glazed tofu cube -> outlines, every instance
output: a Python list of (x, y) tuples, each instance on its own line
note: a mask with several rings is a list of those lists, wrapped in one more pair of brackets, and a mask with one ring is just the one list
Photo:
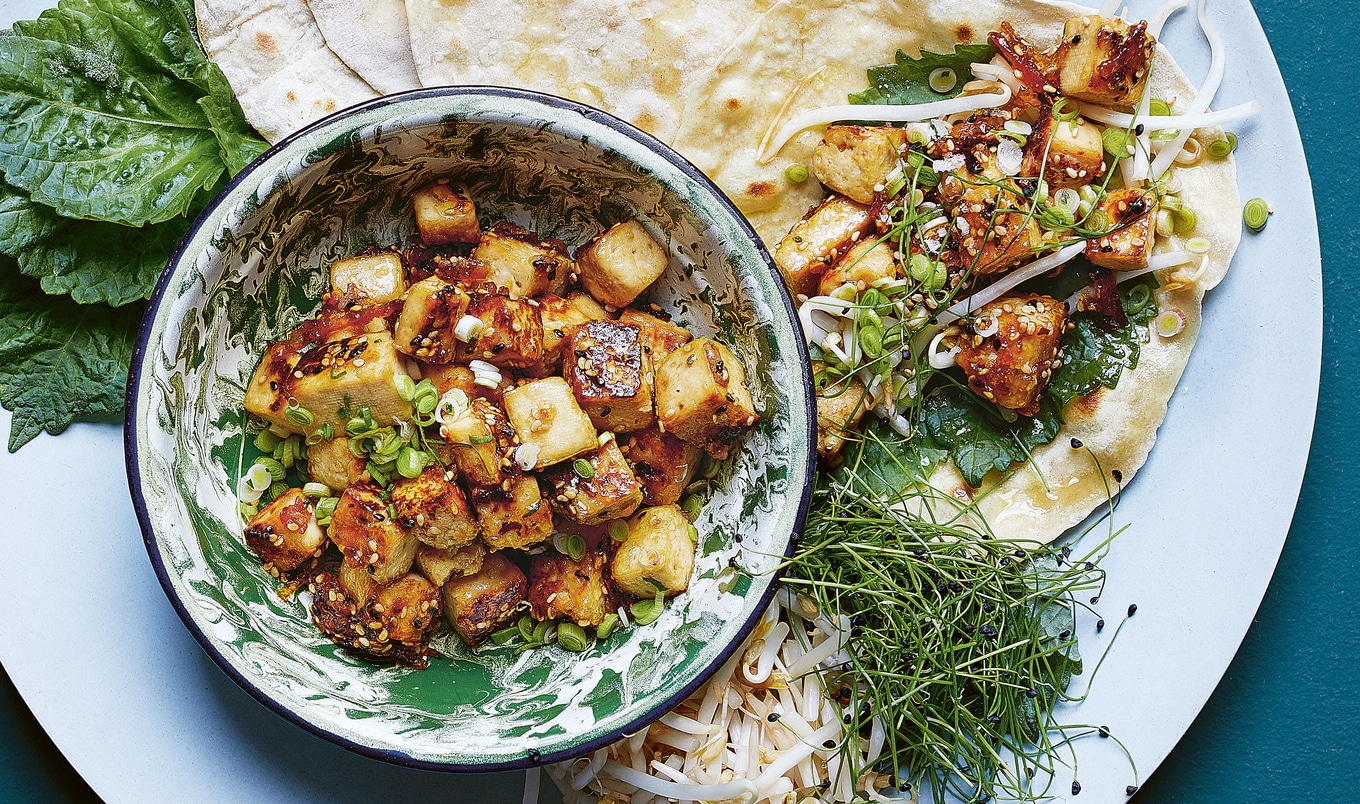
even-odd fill
[(521, 549), (540, 544), (552, 536), (552, 510), (542, 498), (537, 480), (530, 475), (518, 475), (508, 479), (500, 486), (490, 487), (476, 486), (471, 489), (473, 502), (478, 512), (481, 537), (492, 552), (508, 548)]
[(602, 551), (587, 551), (578, 561), (552, 551), (534, 557), (531, 565), (527, 597), (531, 615), (538, 620), (566, 618), (583, 627), (596, 627), (617, 607), (606, 578), (607, 561)]
[(658, 314), (647, 313), (630, 307), (621, 311), (617, 320), (621, 323), (636, 325), (642, 330), (642, 339), (644, 352), (652, 366), (657, 365), (678, 348), (692, 340), (693, 336), (689, 331)]
[(452, 421), (441, 425), (440, 435), (449, 447), (440, 450), (442, 457), (446, 456), (470, 483), (482, 485), (499, 485), (504, 479), (503, 469), (507, 451), (512, 449), (515, 432), (502, 410), (485, 399), (474, 399), (464, 413)]
[(1132, 26), (1120, 19), (1092, 14), (1069, 19), (1064, 27), (1063, 41), (1055, 55), (1059, 70), (1059, 86), (1063, 94), (1079, 100), (1112, 106), (1132, 106), (1140, 99), (1149, 74), (1156, 43), (1147, 33), (1147, 21), (1141, 21)]
[(391, 489), (391, 500), (396, 512), (398, 523), (425, 544), (438, 548), (458, 548), (473, 542), (478, 532), (476, 519), (461, 488), (438, 465), (427, 466), (417, 478), (401, 478)]
[(627, 432), (644, 428), (655, 420), (649, 362), (643, 348), (642, 332), (639, 326), (613, 321), (592, 321), (579, 326), (564, 346), (563, 372), (576, 398), (597, 428), (607, 431)]
[(604, 305), (621, 308), (630, 304), (664, 272), (669, 262), (669, 255), (666, 248), (654, 239), (642, 224), (635, 220), (629, 220), (615, 225), (580, 249), (576, 255), (582, 286), (591, 296)]
[(551, 486), (554, 506), (564, 517), (586, 525), (593, 525), (628, 516), (642, 503), (641, 486), (615, 440), (611, 439), (603, 445), (542, 475)]
[(1030, 295), (1002, 297), (977, 311), (971, 319), (971, 329), (995, 330), (994, 334), (985, 337), (965, 332), (960, 338), (956, 362), (963, 369), (971, 388), (985, 398), (1025, 416), (1032, 416), (1039, 411), (1041, 390), (1049, 383), (1054, 363), (1058, 358), (1066, 317), (1066, 303), (1047, 296)]
[(543, 327), (543, 354), (541, 360), (532, 370), (536, 376), (548, 376), (560, 370), (564, 342), (579, 325), (592, 321), (605, 320), (608, 316), (604, 309), (585, 293), (577, 292), (566, 298), (549, 294), (539, 298)]
[(349, 486), (341, 495), (328, 530), (328, 535), (341, 551), (344, 561), (354, 567), (366, 567), (377, 583), (388, 583), (406, 574), (414, 561), (418, 540), (401, 526), (389, 515), (387, 503), (382, 497), (378, 488), (367, 482)]
[(889, 242), (871, 236), (858, 243), (847, 252), (820, 277), (818, 288), (818, 294), (829, 295), (845, 284), (852, 284), (858, 292), (871, 287), (875, 281), (882, 279), (894, 279), (899, 275), (898, 266), (893, 257), (893, 250)]
[(881, 193), (888, 176), (899, 164), (899, 152), (907, 143), (905, 129), (888, 126), (833, 125), (827, 128), (823, 139), (814, 150), (810, 162), (812, 173), (829, 189), (863, 204), (872, 203), (876, 193)]
[[(338, 414), (347, 404), (352, 411), (366, 405), (375, 420), (391, 422), (393, 417), (409, 419), (413, 408), (396, 393), (394, 378), (408, 375), (388, 332), (373, 332), (297, 350), (288, 345), (279, 350), (272, 348), (252, 378), (245, 397), (245, 410), (269, 422), (294, 432), (309, 431), (328, 423), (341, 432), (346, 421)], [(313, 425), (305, 428), (290, 422), (286, 414), (291, 402), (311, 414)]]
[[(866, 388), (863, 382), (852, 375), (846, 378), (828, 379), (822, 374), (819, 383), (816, 398), (818, 421), (817, 447), (819, 456), (823, 458), (831, 458), (838, 454), (848, 437), (857, 427), (868, 407)], [(815, 378), (826, 370), (826, 363), (814, 362), (811, 367)]]
[(1157, 208), (1156, 195), (1149, 191), (1129, 188), (1110, 191), (1102, 201), (1099, 208), (1103, 211), (1110, 228), (1110, 234), (1088, 240), (1085, 252), (1086, 259), (1096, 266), (1118, 271), (1134, 270), (1147, 267), (1154, 240), (1154, 230)]
[(451, 390), (456, 389), (463, 391), (469, 400), (481, 398), (498, 407), (502, 406), (503, 392), (500, 386), (493, 388), (475, 382), (476, 375), (468, 366), (459, 364), (421, 364), (420, 369), (422, 378), (429, 379), (441, 396)]
[(992, 212), (988, 206), (981, 212), (974, 211), (976, 206), (958, 206), (957, 220), (965, 221), (969, 234), (960, 238), (958, 254), (961, 267), (983, 276), (1003, 272), (1021, 263), (1032, 260), (1042, 244), (1042, 233), (1037, 223), (1023, 211), (1004, 210)]
[(626, 435), (626, 441), (621, 448), (642, 487), (644, 505), (664, 505), (677, 502), (692, 479), (701, 456), (700, 448), (684, 442), (672, 434), (662, 432), (655, 426)]
[(628, 536), (615, 553), (611, 562), (611, 573), (614, 583), (626, 593), (641, 598), (652, 598), (660, 585), (668, 597), (686, 590), (694, 567), (697, 533), (678, 505), (664, 505), (639, 510), (628, 522)]
[[(1065, 187), (1077, 187), (1094, 182), (1105, 175), (1104, 146), (1099, 127), (1079, 117), (1069, 121), (1059, 121), (1044, 113), (1026, 145), (1021, 171), (1022, 176), (1037, 177), (1043, 169), (1042, 177), (1050, 186), (1050, 192)], [(1047, 152), (1047, 164), (1042, 164)]]
[(342, 561), (336, 574), (339, 585), (347, 597), (359, 607), (363, 608), (371, 605), (376, 599), (381, 586), (368, 572), (366, 567), (354, 566)]
[(779, 243), (772, 256), (791, 292), (795, 294), (815, 295), (820, 275), (854, 245), (857, 239), (867, 234), (873, 221), (870, 207), (843, 196), (830, 195), (798, 222)]
[(449, 580), (443, 587), (444, 618), (469, 646), (474, 646), (516, 614), (524, 601), (528, 583), (522, 571), (506, 557), (493, 553), (487, 557), (479, 571), (472, 575)]
[(307, 448), (307, 469), (311, 480), (325, 484), (333, 493), (337, 494), (350, 485), (359, 481), (366, 467), (364, 460), (354, 455), (350, 450), (348, 437), (341, 435), (328, 440), (321, 440)]
[(487, 280), (506, 290), (512, 299), (522, 299), (563, 290), (575, 268), (564, 243), (560, 240), (545, 238), (512, 223), (504, 222), (497, 224), (481, 238), (471, 256), (487, 266)]
[(481, 234), (474, 203), (463, 187), (455, 187), (446, 180), (441, 180), (415, 191), (413, 201), (417, 225), (421, 238), (426, 245), (440, 245), (452, 243), (477, 243)]
[(417, 549), (416, 564), (422, 574), (434, 584), (441, 587), (451, 578), (456, 578), (474, 574), (480, 570), (487, 554), (487, 548), (480, 542), (474, 542), (459, 548), (440, 549), (421, 544)]
[(469, 301), (467, 294), (459, 287), (447, 283), (438, 277), (430, 277), (411, 286), (394, 331), (397, 348), (404, 353), (429, 363), (440, 364), (453, 362), (459, 344), (454, 333), (457, 325), (466, 311)]
[(373, 304), (398, 300), (407, 290), (403, 265), (399, 255), (393, 252), (384, 252), (377, 254), (358, 256), (333, 262), (330, 273), (332, 292), (341, 299), (369, 304)]
[(505, 392), (505, 402), (508, 419), (523, 444), (536, 446), (538, 450), (532, 468), (537, 469), (549, 466), (598, 447), (598, 434), (588, 415), (583, 411), (565, 380), (559, 377), (550, 377), (525, 383)]
[(656, 405), (662, 429), (689, 443), (704, 449), (716, 459), (725, 459), (732, 441), (746, 429), (755, 424), (758, 417), (751, 394), (745, 383), (745, 368), (726, 346), (707, 338), (699, 338), (675, 351), (656, 371)]
[(422, 575), (411, 573), (378, 589), (373, 606), (381, 627), (377, 638), (410, 644), (422, 642), (439, 623), (442, 609), (440, 590)]
[(465, 344), (459, 343), (459, 361), (481, 360), (500, 367), (524, 369), (536, 365), (541, 358), (543, 347), (543, 327), (540, 309), (536, 302), (512, 299), (507, 296), (489, 291), (490, 285), (485, 285), (471, 295), (465, 314), (480, 319), (481, 328), (477, 337)]
[(310, 558), (320, 555), (325, 546), (325, 535), (317, 523), (311, 500), (299, 489), (289, 489), (267, 505), (254, 516), (245, 530), (246, 543), (254, 550), (271, 574), (294, 570)]

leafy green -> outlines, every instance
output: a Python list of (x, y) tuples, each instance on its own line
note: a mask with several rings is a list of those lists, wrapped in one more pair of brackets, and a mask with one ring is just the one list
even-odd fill
[(897, 498), (907, 489), (925, 483), (938, 464), (948, 457), (946, 452), (926, 444), (919, 438), (906, 439), (894, 432), (883, 420), (873, 417), (863, 427), (858, 440), (846, 446), (846, 460), (831, 474), (831, 482), (843, 485), (862, 495), (872, 495), (880, 499), (888, 500)]
[(1001, 418), (996, 406), (983, 402), (962, 386), (950, 384), (934, 389), (923, 400), (919, 416), (919, 427), (929, 446), (947, 451), (965, 481), (974, 488), (980, 487), (987, 472), (993, 470), (1004, 471), (1014, 463), (1028, 458), (1031, 449), (1054, 441), (1061, 425), (1056, 409), (1048, 400), (1042, 401), (1040, 412), (1033, 417), (1017, 417), (1013, 423)]
[[(848, 96), (851, 104), (914, 104), (932, 102), (957, 95), (971, 76), (970, 65), (975, 62), (989, 62), (996, 52), (994, 46), (985, 44), (959, 45), (951, 54), (938, 54), (923, 50), (919, 57), (913, 58), (901, 50), (897, 51), (895, 63), (868, 68), (868, 89)], [(959, 79), (951, 92), (939, 93), (930, 88), (928, 81), (931, 72), (940, 68), (951, 68)]]
[(79, 305), (66, 298), (44, 294), (33, 280), (19, 275), (7, 258), (0, 257), (0, 403), (14, 412), (8, 446), (11, 453), (44, 431), (60, 434), (72, 421), (118, 415), (123, 406), (127, 370), (141, 313), (140, 304), (114, 308), (103, 305)]
[(1153, 295), (1142, 307), (1135, 307), (1130, 297), (1130, 291), (1133, 287), (1124, 287), (1121, 299), (1129, 323), (1120, 329), (1109, 328), (1103, 320), (1091, 313), (1077, 313), (1071, 319), (1074, 326), (1063, 336), (1064, 364), (1053, 375), (1048, 392), (1061, 410), (1074, 399), (1091, 393), (1100, 387), (1115, 388), (1124, 370), (1136, 368), (1142, 344), (1150, 337), (1148, 325), (1158, 312)]

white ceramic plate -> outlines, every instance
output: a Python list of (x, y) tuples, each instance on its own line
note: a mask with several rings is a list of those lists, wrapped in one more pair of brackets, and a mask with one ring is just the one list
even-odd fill
[[(1269, 46), (1248, 0), (1211, 0), (1210, 10), (1229, 47), (1228, 75), (1214, 105), (1220, 108), (1256, 97), (1267, 111), (1238, 130), (1241, 197), (1267, 196), (1278, 210), (1262, 235), (1247, 234), (1225, 282), (1206, 298), (1205, 326), (1150, 459), (1124, 496), (1117, 520), (1132, 524), (1105, 563), (1110, 580), (1100, 608), (1113, 625), (1131, 602), (1139, 605), (1101, 671), (1093, 692), (1067, 719), (1107, 725), (1125, 741), (1145, 776), (1163, 760), (1207, 700), (1237, 649), (1264, 594), (1292, 517), (1310, 442), (1319, 376), (1322, 323), (1320, 259), (1311, 189), (1292, 109)], [(0, 599), (7, 622), (45, 622), (43, 631), (0, 628), (0, 660), (39, 720), (85, 780), (109, 802), (157, 800), (234, 801), (519, 801), (522, 775), (455, 777), (403, 769), (362, 758), (305, 733), (264, 709), (217, 669), (179, 621), (154, 577), (128, 500), (119, 430), (112, 426), (78, 425), (59, 438), (40, 437), (16, 455), (0, 454), (0, 505), (7, 515), (0, 544), (6, 559)], [(1082, 804), (1121, 803), (1133, 776), (1113, 742), (1093, 738), (1078, 743)], [(1208, 53), (1184, 11), (1168, 25), (1166, 41), (1195, 83), (1208, 68)], [(34, 16), (50, 2), (21, 0), (0, 3), (0, 25)], [(1114, 628), (1097, 637), (1089, 621), (1080, 626), (1083, 655), (1096, 657)], [(1133, 0), (1134, 13), (1150, 14), (1154, 0)], [(1070, 772), (1052, 791), (1066, 795)], [(0, 412), (0, 433), (7, 432), (9, 414)]]

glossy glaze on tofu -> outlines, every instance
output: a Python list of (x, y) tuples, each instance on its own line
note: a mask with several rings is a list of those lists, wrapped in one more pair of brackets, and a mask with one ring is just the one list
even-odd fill
[[(966, 331), (960, 338), (961, 350), (956, 357), (957, 364), (963, 369), (970, 387), (986, 399), (1023, 415), (1031, 416), (1038, 412), (1041, 392), (1051, 378), (1053, 370), (1061, 365), (1061, 339), (1066, 322), (1066, 305), (1061, 301), (1042, 295), (1029, 295), (1004, 297), (980, 309), (972, 318), (972, 334)], [(976, 334), (979, 329), (993, 333), (986, 336)]]

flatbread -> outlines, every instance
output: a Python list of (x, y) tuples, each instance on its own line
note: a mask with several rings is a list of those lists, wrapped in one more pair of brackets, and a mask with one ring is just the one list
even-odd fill
[(236, 94), (248, 121), (271, 143), (317, 119), (351, 105), (376, 97), (378, 93), (329, 50), (304, 0), (194, 0), (200, 38), (207, 54), (223, 71)]
[(391, 94), (421, 87), (410, 48), (410, 35), (406, 14), (405, 0), (307, 0), (307, 4), (329, 48), (350, 68), (381, 94)]

